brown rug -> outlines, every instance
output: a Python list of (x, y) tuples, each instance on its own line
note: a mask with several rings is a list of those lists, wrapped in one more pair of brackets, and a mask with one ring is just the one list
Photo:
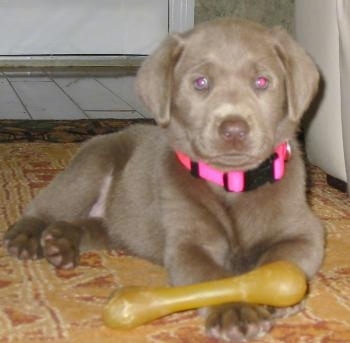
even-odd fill
[[(55, 269), (43, 260), (23, 262), (8, 256), (4, 249), (0, 247), (0, 342), (9, 342), (44, 343), (48, 342), (111, 343), (165, 342), (180, 343), (212, 343), (217, 342), (205, 336), (202, 319), (193, 311), (172, 315), (133, 330), (119, 331), (106, 328), (101, 319), (101, 311), (112, 290), (119, 285), (167, 285), (167, 273), (160, 267), (143, 260), (117, 252), (95, 251), (83, 254), (80, 266), (74, 270), (64, 271)], [(310, 203), (326, 225), (328, 236), (326, 259), (322, 268), (311, 285), (309, 298), (304, 312), (293, 317), (278, 321), (271, 333), (259, 341), (269, 343), (323, 342), (350, 342), (350, 201), (345, 195), (326, 185), (324, 173), (316, 168), (311, 168), (312, 185), (310, 192)], [(0, 196), (0, 245), (5, 231), (9, 225), (18, 219), (24, 207), (36, 193), (50, 181), (56, 173), (63, 169), (79, 146), (77, 143), (17, 143), (1, 143)]]

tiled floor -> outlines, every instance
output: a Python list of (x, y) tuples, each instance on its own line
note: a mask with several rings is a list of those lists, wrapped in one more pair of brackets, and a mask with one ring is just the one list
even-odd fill
[(118, 118), (149, 118), (150, 116), (144, 108), (134, 92), (135, 69), (117, 68), (70, 68), (64, 69), (52, 68), (50, 69), (6, 69), (0, 70), (0, 119), (53, 119), (51, 120)]

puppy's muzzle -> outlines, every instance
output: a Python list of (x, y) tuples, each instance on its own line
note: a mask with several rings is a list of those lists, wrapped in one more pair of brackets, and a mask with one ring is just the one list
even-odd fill
[(244, 144), (249, 134), (250, 129), (248, 124), (243, 118), (237, 117), (233, 117), (228, 119), (223, 120), (219, 126), (218, 131), (220, 137), (225, 143), (235, 147)]

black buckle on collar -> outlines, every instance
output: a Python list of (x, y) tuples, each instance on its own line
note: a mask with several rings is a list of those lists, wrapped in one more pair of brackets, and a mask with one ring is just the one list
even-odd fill
[(191, 166), (190, 171), (191, 175), (197, 178), (199, 177), (199, 164), (196, 162), (191, 160)]
[(249, 191), (258, 188), (268, 182), (273, 183), (275, 182), (274, 173), (274, 162), (278, 156), (275, 152), (272, 156), (255, 169), (247, 171), (245, 174), (245, 191)]
[(231, 192), (229, 188), (228, 181), (228, 173), (224, 173), (223, 176), (223, 182), (224, 188), (227, 192)]

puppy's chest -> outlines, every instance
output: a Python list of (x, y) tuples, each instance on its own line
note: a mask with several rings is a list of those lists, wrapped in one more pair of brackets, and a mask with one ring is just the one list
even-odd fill
[(245, 251), (252, 249), (261, 242), (270, 240), (273, 237), (276, 225), (276, 215), (266, 204), (266, 202), (262, 202), (252, 196), (247, 197), (245, 196), (238, 196), (228, 204), (226, 204), (226, 213), (229, 219), (230, 225), (229, 231), (230, 229), (234, 238), (234, 245), (238, 244), (241, 249)]
[(226, 211), (230, 222), (230, 227), (225, 229), (229, 231), (230, 242), (229, 263), (230, 267), (234, 273), (243, 273), (255, 267), (259, 259), (264, 252), (269, 249), (275, 238), (274, 237), (276, 233), (275, 228), (270, 216), (265, 214), (260, 209), (247, 205), (243, 207), (237, 204), (232, 206)]

